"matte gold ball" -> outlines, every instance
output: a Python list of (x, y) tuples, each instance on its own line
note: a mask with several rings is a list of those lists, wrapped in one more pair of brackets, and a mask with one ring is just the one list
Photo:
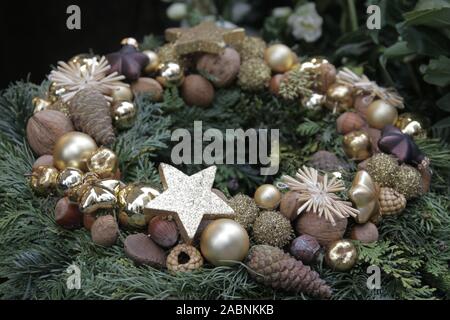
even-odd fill
[(340, 240), (331, 244), (327, 249), (325, 257), (325, 260), (328, 266), (334, 270), (339, 271), (347, 271), (351, 269), (356, 263), (358, 258), (358, 253), (356, 248), (351, 241), (347, 240)]
[(59, 170), (63, 170), (67, 168), (72, 168), (79, 169), (83, 171), (87, 171), (87, 161), (93, 152), (97, 150), (97, 144), (89, 135), (79, 132), (69, 132), (58, 139), (54, 148), (53, 156), (55, 165)]
[(353, 97), (353, 89), (349, 86), (337, 83), (333, 83), (329, 88), (326, 95), (326, 104), (325, 102), (326, 107), (334, 112), (342, 112), (346, 111), (352, 107), (354, 102)]
[(170, 62), (168, 63), (164, 63), (159, 66), (159, 75), (156, 80), (164, 87), (172, 87), (179, 86), (183, 83), (184, 79), (184, 72), (182, 67), (177, 63)]
[(116, 154), (111, 150), (105, 147), (101, 147), (92, 154), (87, 163), (88, 168), (90, 172), (94, 172), (101, 178), (112, 178), (115, 174), (118, 168), (118, 160)]
[(427, 129), (429, 125), (429, 121), (425, 118), (417, 114), (411, 113), (402, 113), (398, 118), (395, 124), (395, 126), (401, 130), (402, 132), (411, 136), (414, 138), (427, 138)]
[(267, 184), (260, 186), (256, 191), (254, 197), (254, 199), (258, 207), (265, 209), (270, 210), (276, 209), (280, 203), (282, 196), (280, 191), (274, 186), (269, 184)]
[(293, 66), (295, 62), (295, 56), (292, 50), (288, 47), (282, 44), (276, 44), (271, 46), (266, 49), (264, 57), (266, 62), (273, 71), (279, 73), (283, 73), (289, 71)]
[(382, 100), (376, 100), (370, 104), (367, 110), (367, 120), (370, 126), (377, 129), (383, 129), (387, 125), (394, 125), (398, 117), (398, 113), (396, 108)]
[(357, 161), (361, 161), (366, 159), (371, 156), (371, 143), (369, 135), (363, 131), (359, 130), (355, 131), (349, 133), (344, 136), (343, 147), (344, 151), (349, 158)]
[(132, 91), (130, 87), (122, 86), (118, 86), (113, 89), (113, 90), (111, 94), (111, 98), (112, 98), (114, 103), (123, 101), (132, 102), (134, 98), (134, 96)]
[(136, 107), (133, 103), (126, 101), (121, 101), (113, 104), (112, 108), (112, 112), (114, 123), (117, 129), (121, 130), (131, 128), (133, 125), (137, 115), (137, 111)]
[(240, 224), (230, 219), (219, 219), (209, 224), (202, 233), (200, 246), (202, 254), (206, 259), (207, 261), (216, 266), (229, 266), (239, 261), (244, 260), (247, 255), (250, 245), (248, 233)]
[(158, 68), (160, 64), (160, 61), (157, 53), (153, 51), (149, 50), (146, 50), (141, 53), (145, 54), (149, 58), (149, 62), (145, 68), (144, 69), (145, 73), (149, 74), (158, 71)]
[(82, 184), (83, 180), (83, 173), (81, 170), (73, 168), (67, 168), (65, 169), (59, 173), (58, 180), (58, 187), (64, 192), (68, 191), (70, 189), (77, 187)]
[(44, 195), (50, 193), (56, 189), (58, 176), (58, 170), (52, 166), (39, 166), (37, 169), (33, 170), (31, 177), (30, 182), (32, 188), (36, 193)]

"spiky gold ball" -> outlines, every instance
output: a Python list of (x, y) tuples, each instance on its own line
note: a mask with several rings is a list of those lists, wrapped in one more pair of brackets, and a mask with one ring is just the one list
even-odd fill
[(258, 37), (246, 37), (244, 41), (243, 40), (242, 45), (239, 51), (241, 58), (242, 62), (253, 58), (264, 59), (264, 54), (267, 46), (266, 42), (262, 39)]
[(235, 221), (242, 225), (248, 232), (251, 228), (255, 220), (259, 214), (259, 210), (253, 198), (243, 194), (239, 194), (230, 199), (228, 203), (231, 208), (235, 211)]
[(253, 228), (253, 238), (257, 244), (262, 244), (269, 245), (277, 247), (282, 247), (289, 243), (289, 241), (293, 238), (294, 232), (291, 224), (289, 220), (278, 212), (274, 211), (263, 211), (260, 215), (255, 221)]
[(397, 162), (394, 158), (389, 155), (382, 153), (378, 153), (371, 157), (367, 162), (367, 171), (374, 181), (383, 187), (391, 187), (392, 185), (394, 176), (399, 167)]
[(419, 171), (413, 167), (404, 164), (399, 167), (394, 176), (393, 183), (393, 189), (394, 189), (404, 195), (407, 200), (418, 196), (421, 192), (422, 188), (421, 179), (421, 175)]
[(262, 59), (256, 58), (251, 59), (243, 62), (238, 76), (238, 83), (243, 90), (250, 91), (256, 91), (263, 90), (269, 83), (271, 79), (271, 70), (269, 66)]

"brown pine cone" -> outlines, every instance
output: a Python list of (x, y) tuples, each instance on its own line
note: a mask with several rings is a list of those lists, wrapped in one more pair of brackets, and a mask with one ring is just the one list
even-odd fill
[(381, 214), (384, 216), (394, 215), (399, 213), (405, 209), (407, 202), (405, 196), (391, 188), (384, 187), (380, 189), (380, 193), (379, 197)]
[(113, 127), (109, 104), (101, 92), (94, 89), (84, 89), (77, 93), (70, 101), (70, 105), (69, 105), (72, 121), (76, 129), (81, 131), (89, 135), (100, 145), (111, 145), (115, 140), (114, 128)]
[(247, 265), (251, 270), (249, 275), (258, 282), (276, 289), (280, 289), (291, 292), (297, 293), (301, 292), (311, 296), (323, 299), (329, 299), (332, 294), (331, 288), (326, 284), (324, 280), (320, 279), (319, 274), (311, 269), (310, 267), (305, 265), (280, 249), (271, 246), (263, 245), (258, 245), (251, 248), (247, 261)]
[(167, 258), (166, 265), (169, 271), (176, 272), (186, 272), (193, 271), (202, 267), (203, 263), (203, 259), (199, 251), (195, 247), (183, 244), (177, 246), (172, 250)]

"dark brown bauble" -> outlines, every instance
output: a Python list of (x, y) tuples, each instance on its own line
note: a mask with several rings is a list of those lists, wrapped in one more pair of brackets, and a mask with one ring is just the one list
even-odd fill
[(36, 160), (33, 165), (32, 168), (34, 170), (41, 166), (53, 166), (54, 162), (53, 161), (53, 156), (51, 155), (43, 155)]
[(429, 167), (419, 166), (418, 167), (418, 171), (420, 172), (422, 180), (422, 188), (421, 186), (422, 191), (421, 193), (423, 194), (428, 193), (430, 189), (432, 176), (432, 172), (430, 168)]
[(97, 245), (105, 247), (109, 247), (113, 246), (116, 242), (119, 234), (119, 230), (118, 225), (114, 217), (110, 215), (105, 215), (107, 216), (102, 216), (96, 219), (96, 220), (92, 226), (91, 230), (91, 234), (93, 242)]
[(301, 260), (304, 264), (308, 264), (313, 263), (316, 259), (320, 251), (320, 245), (317, 240), (313, 237), (305, 234), (293, 240), (290, 247), (290, 252), (296, 259)]
[(95, 215), (93, 214), (88, 213), (84, 213), (83, 216), (83, 225), (86, 230), (90, 231), (92, 228), (92, 226), (96, 220), (97, 219)]
[(28, 141), (33, 151), (39, 156), (44, 155), (53, 154), (53, 150), (56, 143), (60, 137), (69, 132), (74, 131), (74, 128), (70, 119), (61, 112), (53, 110), (44, 110), (35, 114), (28, 120), (26, 132)]
[(370, 222), (368, 222), (364, 224), (357, 224), (352, 228), (351, 233), (351, 239), (360, 241), (363, 243), (372, 243), (377, 241), (379, 237), (379, 233), (377, 228), (376, 225)]
[(334, 241), (342, 239), (346, 229), (348, 222), (346, 218), (342, 219), (336, 219), (336, 224), (334, 227), (331, 222), (327, 221), (324, 217), (319, 217), (317, 213), (313, 212), (305, 212), (300, 215), (295, 224), (295, 229), (298, 234), (302, 235), (307, 234), (313, 237), (318, 241), (321, 246), (326, 246)]
[(278, 95), (279, 93), (280, 85), (285, 75), (283, 74), (277, 74), (273, 76), (270, 82), (269, 87), (270, 92), (274, 95)]
[(216, 54), (205, 54), (201, 57), (199, 59), (197, 63), (197, 71), (202, 75), (212, 82), (217, 88), (225, 87), (231, 85), (236, 79), (240, 69), (241, 61), (239, 54), (237, 51), (231, 48), (226, 48), (222, 54), (214, 55)]
[(364, 119), (366, 119), (367, 115), (367, 110), (370, 105), (373, 101), (374, 100), (374, 96), (365, 94), (360, 94), (355, 97), (354, 103), (354, 107), (357, 113)]
[(57, 224), (66, 229), (70, 230), (74, 230), (80, 228), (82, 224), (82, 214), (79, 209), (77, 204), (70, 202), (69, 198), (66, 197), (59, 200), (56, 205), (55, 210), (55, 220)]
[(95, 89), (84, 89), (77, 93), (70, 101), (69, 107), (72, 120), (76, 129), (85, 133), (92, 137), (99, 145), (111, 145), (115, 140), (115, 135), (111, 115), (110, 105), (102, 93)]
[(162, 247), (165, 248), (170, 248), (174, 246), (178, 241), (179, 236), (179, 232), (176, 224), (171, 217), (167, 217), (157, 216), (152, 219), (149, 224), (148, 228), (148, 232), (152, 240)]
[(150, 97), (151, 101), (157, 102), (162, 101), (163, 97), (163, 88), (160, 84), (159, 82), (154, 79), (150, 78), (142, 77), (136, 81), (132, 83), (131, 88), (134, 94), (135, 95), (142, 94), (146, 94)]
[(289, 191), (283, 195), (280, 204), (280, 213), (284, 216), (291, 221), (294, 221), (297, 217), (297, 212), (301, 205), (301, 204), (298, 200), (299, 195), (297, 192)]
[(182, 92), (182, 96), (186, 104), (190, 106), (196, 106), (205, 108), (211, 105), (214, 99), (214, 88), (210, 82), (203, 77), (199, 75), (191, 75), (187, 76), (181, 87)]
[(319, 75), (318, 76), (317, 83), (318, 84), (313, 87), (320, 93), (325, 94), (330, 86), (336, 82), (336, 76), (337, 74), (336, 69), (334, 65), (328, 62), (325, 62), (320, 64), (318, 68)]
[(310, 166), (316, 169), (321, 170), (328, 172), (333, 172), (341, 170), (345, 167), (345, 163), (337, 157), (334, 153), (324, 150), (320, 150), (313, 154), (309, 162)]
[(166, 263), (166, 258), (165, 253), (162, 248), (157, 245), (145, 234), (140, 233), (138, 234), (130, 235), (125, 239), (124, 246), (125, 254), (134, 262), (138, 265), (146, 265), (159, 268), (165, 267)]
[(367, 124), (366, 123), (363, 118), (356, 113), (354, 112), (346, 112), (341, 115), (341, 117), (340, 115), (336, 121), (337, 129), (338, 133), (342, 134), (346, 134), (359, 129), (360, 129)]

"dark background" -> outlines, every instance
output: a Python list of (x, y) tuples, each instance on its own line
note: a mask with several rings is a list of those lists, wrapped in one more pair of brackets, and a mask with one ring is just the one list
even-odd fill
[[(161, 35), (166, 27), (173, 26), (166, 16), (166, 8), (171, 4), (166, 2), (153, 0), (90, 0), (47, 0), (43, 1), (21, 0), (6, 0), (0, 2), (0, 39), (1, 43), (0, 76), (0, 88), (5, 88), (10, 82), (25, 79), (29, 75), (32, 82), (40, 83), (49, 72), (51, 65), (55, 65), (60, 60), (67, 60), (74, 55), (92, 50), (97, 53), (106, 54), (117, 50), (121, 39), (131, 36), (141, 40), (143, 36), (151, 33)], [(67, 30), (66, 21), (69, 16), (66, 12), (67, 7), (72, 4), (80, 5), (82, 30)], [(281, 4), (262, 1), (262, 13), (270, 14), (271, 7)], [(259, 3), (258, 9), (261, 10), (261, 1), (254, 1)]]

